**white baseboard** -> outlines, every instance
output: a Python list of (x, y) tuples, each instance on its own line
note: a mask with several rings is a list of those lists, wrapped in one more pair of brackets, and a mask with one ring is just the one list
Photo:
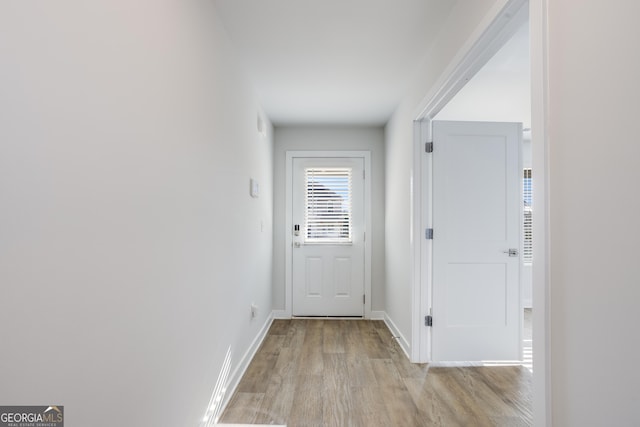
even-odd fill
[(371, 311), (370, 315), (370, 319), (373, 320), (384, 320), (385, 318), (385, 312), (383, 311)]
[(409, 343), (396, 326), (389, 316), (384, 311), (384, 321), (386, 325), (396, 339), (400, 346), (404, 352), (408, 359), (410, 359), (410, 347)]
[(241, 359), (233, 372), (230, 376), (219, 412), (219, 415), (223, 413), (247, 369), (265, 338), (270, 327), (273, 321), (273, 311), (267, 318), (264, 324)]
[(291, 315), (288, 315), (286, 311), (287, 310), (274, 310), (273, 309), (272, 314), (273, 319), (291, 319)]
[[(293, 317), (285, 310), (273, 310), (272, 315), (273, 319), (290, 319)], [(369, 319), (374, 320), (384, 320), (385, 318), (385, 312), (383, 311), (372, 311), (371, 310)]]
[(224, 427), (275, 427), (286, 427), (286, 425), (280, 425), (252, 424), (215, 424), (215, 426)]

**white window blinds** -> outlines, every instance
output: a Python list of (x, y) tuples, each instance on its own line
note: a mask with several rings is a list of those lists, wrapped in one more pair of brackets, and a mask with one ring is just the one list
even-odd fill
[(529, 169), (524, 169), (523, 180), (524, 217), (524, 221), (523, 225), (524, 235), (523, 260), (526, 263), (530, 263), (533, 261), (532, 242), (532, 170), (528, 168)]
[(350, 243), (352, 234), (352, 168), (306, 168), (305, 173), (305, 241), (312, 243)]

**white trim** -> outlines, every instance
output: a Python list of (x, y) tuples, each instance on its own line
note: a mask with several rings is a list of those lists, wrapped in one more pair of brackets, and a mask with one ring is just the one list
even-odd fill
[(432, 119), (455, 95), (488, 61), (513, 35), (518, 28), (526, 21), (527, 15), (525, 5), (528, 0), (500, 0), (495, 4), (461, 48), (442, 74), (430, 93), (424, 97), (415, 114), (417, 120)]
[(424, 146), (425, 142), (432, 142), (431, 129), (431, 120), (420, 117), (414, 121), (414, 161), (412, 199), (412, 239), (411, 246), (413, 254), (412, 307), (412, 344), (411, 361), (415, 363), (424, 363), (430, 361), (431, 337), (431, 331), (422, 321), (431, 311), (431, 246), (423, 234), (427, 228), (432, 228), (431, 203), (427, 203), (432, 194), (430, 183), (427, 179), (431, 172), (430, 160), (431, 156), (425, 156)]
[[(536, 211), (534, 219), (534, 241), (533, 296), (536, 311), (533, 320), (533, 331), (536, 344), (534, 351), (533, 398), (534, 426), (551, 426), (550, 328), (549, 309), (550, 300), (549, 259), (549, 165), (548, 155), (549, 145), (547, 129), (548, 117), (548, 78), (547, 61), (548, 55), (547, 22), (548, 0), (499, 0), (492, 8), (443, 73), (434, 88), (424, 99), (416, 111), (414, 129), (414, 155), (419, 152), (418, 158), (414, 160), (414, 169), (412, 179), (412, 242), (413, 258), (412, 345), (419, 345), (419, 359), (414, 361), (427, 362), (430, 357), (429, 350), (430, 342), (429, 331), (416, 327), (428, 312), (431, 292), (430, 266), (423, 263), (430, 251), (423, 238), (424, 229), (430, 226), (430, 203), (427, 199), (430, 183), (424, 173), (429, 167), (422, 150), (423, 143), (431, 139), (431, 120), (504, 43), (522, 22), (517, 22), (521, 13), (527, 12), (530, 25), (532, 88), (532, 134), (536, 142), (533, 146), (533, 164), (536, 171), (536, 191), (533, 198)], [(423, 207), (420, 216), (416, 217), (418, 206)], [(418, 297), (421, 304), (415, 304)], [(529, 8), (524, 7), (529, 2)]]
[(549, 176), (549, 143), (547, 126), (549, 113), (548, 102), (548, 27), (547, 21), (548, 0), (530, 0), (530, 46), (532, 91), (532, 138), (536, 142), (532, 144), (533, 158), (532, 166), (535, 170), (536, 187), (533, 196), (533, 204), (536, 213), (533, 217), (533, 256), (535, 261), (533, 265), (533, 297), (534, 311), (532, 328), (535, 345), (533, 351), (533, 417), (534, 427), (552, 426), (550, 343), (550, 274), (549, 270), (551, 253), (549, 233), (550, 229), (549, 214), (550, 183)]
[(387, 314), (383, 311), (371, 311), (370, 320), (384, 320), (386, 315)]
[(273, 309), (272, 314), (273, 319), (290, 319), (292, 315), (288, 314), (287, 314), (286, 310), (274, 310)]
[[(270, 313), (262, 327), (230, 376), (226, 386), (221, 405), (217, 411), (218, 416), (219, 415), (223, 414), (230, 400), (239, 384), (249, 365), (266, 337), (271, 325), (273, 321), (273, 313)], [(207, 422), (203, 422), (202, 426), (208, 425)]]
[[(356, 321), (360, 320), (364, 320), (364, 318), (359, 316), (350, 316), (346, 317), (336, 316), (292, 316), (291, 319), (294, 320), (324, 320), (328, 321), (341, 320), (352, 320)], [(371, 319), (366, 319), (369, 320)]]
[(409, 352), (410, 350), (408, 341), (402, 334), (390, 317), (384, 312), (384, 320), (385, 324), (390, 331), (394, 339), (396, 339), (398, 343), (408, 359), (410, 359)]
[[(418, 278), (421, 282), (420, 288), (421, 294), (420, 305), (417, 318), (421, 333), (418, 335), (419, 343), (417, 363), (427, 359), (422, 355), (430, 355), (432, 329), (424, 326), (423, 320), (426, 316), (431, 314), (431, 292), (433, 283), (432, 278), (432, 270), (429, 263), (432, 259), (433, 253), (433, 240), (421, 239), (420, 252), (420, 261), (422, 266), (428, 266), (427, 268), (423, 268), (421, 274)], [(433, 199), (432, 178), (431, 174), (432, 168), (432, 156), (425, 156), (422, 152), (419, 157), (421, 176), (420, 174), (421, 183), (420, 204), (421, 213), (418, 219), (422, 224), (423, 228), (433, 228), (432, 203)], [(420, 121), (418, 130), (422, 138), (428, 141), (432, 141), (432, 129), (430, 121)]]
[(365, 228), (364, 255), (365, 259), (364, 276), (364, 288), (365, 300), (363, 318), (367, 319), (371, 318), (371, 278), (372, 256), (372, 192), (371, 151), (342, 151), (338, 150), (326, 151), (303, 151), (295, 150), (286, 152), (285, 195), (286, 204), (285, 209), (285, 305), (282, 318), (290, 318), (292, 314), (292, 249), (293, 243), (291, 231), (293, 227), (292, 218), (292, 180), (293, 174), (292, 167), (294, 158), (330, 157), (343, 158), (363, 158), (365, 171), (364, 189), (365, 203), (364, 209), (365, 213)]
[(423, 205), (421, 201), (424, 193), (422, 175), (422, 161), (424, 149), (424, 143), (429, 140), (424, 139), (420, 131), (420, 122), (414, 120), (413, 168), (411, 180), (410, 199), (411, 210), (410, 215), (410, 245), (413, 256), (411, 260), (411, 271), (413, 275), (412, 281), (413, 285), (411, 290), (412, 294), (411, 300), (412, 304), (411, 309), (413, 314), (411, 324), (411, 344), (408, 351), (410, 362), (421, 362), (420, 356), (422, 324), (420, 320), (421, 306), (426, 290), (421, 286), (422, 276), (424, 271), (422, 255), (424, 251), (423, 244), (425, 227), (422, 220)]
[(448, 368), (455, 367), (479, 367), (512, 366), (523, 366), (523, 362), (519, 360), (505, 361), (499, 360), (501, 361), (474, 361), (476, 362), (469, 361), (447, 362), (430, 362), (428, 367), (444, 367)]
[(275, 425), (269, 424), (271, 425), (259, 424), (215, 424), (215, 426), (224, 427), (275, 427), (288, 427), (285, 425)]

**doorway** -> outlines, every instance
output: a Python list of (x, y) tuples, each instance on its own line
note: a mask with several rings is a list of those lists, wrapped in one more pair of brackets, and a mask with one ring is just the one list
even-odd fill
[(346, 151), (286, 151), (286, 158), (286, 274), (286, 298), (292, 316), (305, 317), (352, 317), (369, 318), (371, 311), (371, 220), (370, 152)]
[[(442, 117), (439, 113), (446, 109), (458, 93), (467, 89), (465, 85), (477, 74), (502, 47), (521, 33), (524, 25), (528, 29), (529, 15), (529, 5), (527, 1), (513, 0), (507, 3), (478, 41), (469, 46), (470, 50), (443, 81), (442, 85), (432, 98), (427, 98), (421, 113), (416, 119), (414, 129), (414, 150), (415, 167), (414, 182), (416, 186), (417, 202), (414, 206), (414, 228), (421, 231), (434, 227), (432, 211), (433, 202), (430, 190), (433, 185), (431, 173), (433, 166), (431, 157), (425, 154), (424, 143), (433, 141), (432, 125), (433, 119), (458, 120), (524, 121), (527, 125), (531, 122), (531, 76), (525, 88), (528, 112), (526, 120), (508, 115), (499, 117), (467, 116), (446, 116)], [(415, 310), (412, 360), (423, 362), (432, 361), (433, 328), (424, 327), (423, 319), (433, 314), (433, 269), (430, 263), (434, 256), (433, 240), (419, 239), (417, 233), (415, 247), (416, 263), (414, 295), (418, 295), (420, 310)], [(501, 98), (499, 93), (492, 93), (489, 97), (485, 94), (479, 109), (476, 105), (474, 110), (484, 112), (491, 110), (486, 106)], [(525, 68), (528, 77), (531, 65), (527, 48), (525, 56)], [(530, 288), (523, 293), (528, 296), (528, 306), (532, 303), (532, 290)], [(532, 255), (532, 249), (519, 246), (521, 256), (525, 248)], [(544, 134), (540, 132), (541, 138), (540, 144), (544, 144)], [(532, 6), (538, 19), (540, 12)], [(468, 102), (464, 102), (465, 107), (474, 106)], [(528, 30), (525, 34), (528, 48)], [(524, 318), (524, 310), (520, 316)], [(529, 279), (530, 287), (533, 282)], [(540, 174), (544, 174), (543, 167)]]
[(541, 142), (539, 138), (532, 142), (531, 86), (530, 27), (529, 22), (525, 19), (510, 37), (488, 61), (437, 114), (433, 119), (440, 120), (510, 121), (523, 123), (522, 144), (522, 169), (520, 178), (522, 189), (522, 242), (520, 246), (521, 296), (523, 311), (523, 364), (532, 370), (532, 347), (531, 320), (533, 308), (533, 195), (534, 187), (532, 182), (539, 177), (533, 170), (533, 145)]
[(293, 230), (292, 291), (293, 295), (292, 316), (325, 316), (362, 317), (364, 313), (364, 244), (365, 240), (364, 225), (364, 159), (360, 157), (339, 158), (295, 157), (293, 161), (292, 206)]
[(532, 298), (535, 305), (535, 314), (531, 320), (532, 336), (536, 343), (532, 358), (535, 369), (533, 373), (533, 406), (536, 425), (551, 425), (549, 332), (549, 257), (548, 172), (547, 108), (548, 84), (547, 60), (548, 56), (547, 35), (547, 2), (529, 2), (525, 0), (509, 0), (500, 11), (496, 12), (487, 27), (470, 39), (461, 52), (442, 77), (437, 88), (422, 101), (414, 122), (414, 170), (413, 177), (414, 189), (413, 216), (414, 242), (412, 246), (414, 255), (413, 272), (413, 303), (411, 358), (413, 362), (427, 362), (431, 337), (429, 328), (424, 326), (424, 317), (430, 314), (428, 305), (430, 298), (428, 291), (433, 283), (428, 272), (423, 267), (422, 260), (431, 256), (432, 245), (423, 237), (424, 229), (432, 224), (427, 209), (431, 202), (423, 191), (431, 184), (425, 170), (431, 165), (423, 156), (425, 142), (431, 139), (430, 121), (515, 31), (512, 18), (522, 11), (529, 16), (523, 20), (530, 23), (531, 95), (531, 135), (537, 142), (532, 148), (532, 160), (535, 170), (536, 187), (533, 202), (537, 213), (533, 218), (533, 241), (532, 254), (536, 261), (532, 273)]
[[(518, 196), (514, 198), (514, 209), (518, 209), (517, 214), (512, 214), (512, 224), (517, 227), (516, 236), (520, 238), (508, 246), (516, 251), (510, 261), (518, 272), (516, 280), (520, 282), (520, 286), (511, 286), (511, 297), (517, 292), (521, 297), (516, 301), (512, 301), (507, 312), (512, 313), (517, 311), (518, 333), (523, 335), (522, 340), (518, 340), (518, 354), (508, 357), (507, 352), (503, 352), (496, 360), (522, 361), (525, 354), (528, 358), (527, 367), (531, 368), (531, 357), (532, 341), (523, 329), (527, 325), (525, 321), (530, 319), (532, 304), (532, 210), (531, 114), (530, 73), (531, 64), (529, 52), (529, 25), (524, 15), (518, 27), (499, 49), (447, 104), (435, 115), (434, 120), (459, 120), (472, 121), (479, 124), (500, 121), (521, 122), (523, 129), (517, 133), (521, 141), (518, 147), (521, 152), (520, 161), (511, 175), (512, 192)], [(440, 288), (447, 285), (436, 262), (433, 267), (438, 279), (434, 281), (434, 310), (445, 316), (436, 297), (441, 296), (443, 292)], [(433, 360), (447, 360), (437, 358), (444, 353), (436, 348), (440, 343), (434, 342)], [(433, 326), (434, 340), (438, 341), (438, 333), (443, 320)], [(477, 227), (484, 228), (488, 223), (483, 221), (475, 223)], [(463, 360), (472, 361), (493, 359), (468, 358)], [(432, 168), (437, 172), (439, 164), (435, 163)], [(482, 340), (479, 344), (487, 345), (488, 340)], [(438, 183), (434, 182), (434, 191), (438, 190)], [(437, 249), (433, 260), (439, 259)], [(478, 189), (475, 194), (487, 193)], [(464, 192), (467, 187), (461, 187), (460, 192)], [(476, 205), (483, 202), (476, 198)], [(434, 204), (433, 209), (438, 210), (438, 205)], [(437, 247), (438, 243), (437, 239), (433, 244)], [(516, 163), (512, 163), (512, 168), (516, 167)], [(442, 225), (434, 224), (438, 229)], [(469, 356), (476, 353), (470, 351)], [(474, 341), (471, 336), (469, 342)]]

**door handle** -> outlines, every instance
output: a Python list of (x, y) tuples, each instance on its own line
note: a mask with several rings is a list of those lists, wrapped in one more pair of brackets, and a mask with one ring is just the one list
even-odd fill
[(517, 257), (519, 252), (518, 249), (512, 248), (502, 252), (506, 254), (507, 254), (511, 257)]
[(294, 246), (295, 248), (299, 248), (301, 247), (301, 243), (299, 242), (294, 242)]

